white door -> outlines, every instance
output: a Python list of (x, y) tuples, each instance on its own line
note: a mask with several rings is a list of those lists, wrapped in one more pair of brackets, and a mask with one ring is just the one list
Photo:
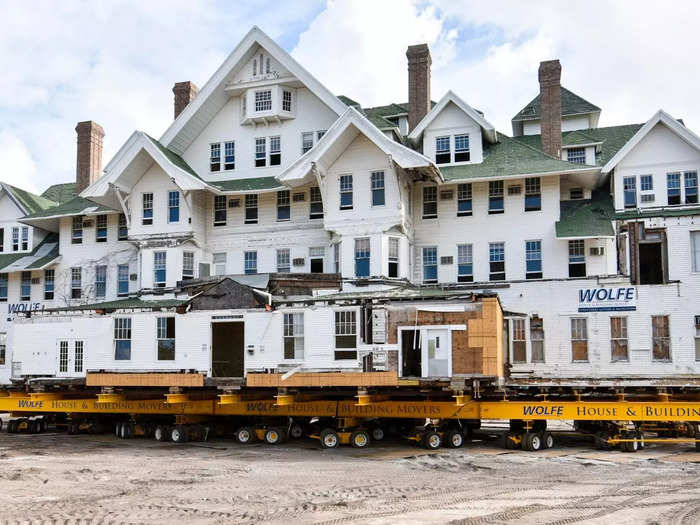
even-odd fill
[(57, 376), (64, 377), (84, 376), (84, 342), (81, 340), (68, 340), (64, 339), (57, 342), (58, 347), (57, 352), (58, 363), (57, 370)]
[(423, 375), (430, 377), (448, 377), (451, 375), (449, 354), (450, 350), (449, 334), (449, 330), (445, 329), (427, 329), (426, 343), (423, 347)]

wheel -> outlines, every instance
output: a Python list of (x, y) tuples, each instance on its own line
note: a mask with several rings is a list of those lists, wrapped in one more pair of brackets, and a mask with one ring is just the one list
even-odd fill
[(630, 439), (633, 441), (624, 442), (620, 443), (620, 448), (622, 452), (634, 453), (639, 450), (639, 442), (637, 438), (636, 433), (627, 433), (622, 436), (623, 439)]
[(289, 429), (289, 436), (293, 439), (299, 439), (303, 437), (304, 433), (304, 428), (298, 423), (292, 423)]
[(16, 433), (16, 429), (17, 425), (16, 420), (9, 420), (7, 426), (7, 432), (10, 433)]
[(115, 433), (116, 437), (121, 437), (121, 430), (122, 422), (118, 421), (115, 425)]
[(176, 443), (183, 443), (187, 441), (187, 429), (185, 425), (176, 425), (171, 429), (170, 434), (171, 440)]
[(507, 432), (504, 436), (504, 440), (505, 440), (504, 444), (506, 449), (512, 450), (520, 448), (520, 443), (516, 442), (514, 438), (517, 438), (518, 434), (511, 432)]
[(596, 436), (596, 447), (602, 450), (610, 450), (614, 447), (608, 441), (611, 437), (609, 433), (604, 431), (600, 431)]
[(283, 430), (278, 427), (274, 427), (267, 430), (264, 437), (266, 443), (273, 445), (280, 444), (284, 440), (283, 437), (284, 430)]
[(442, 440), (439, 433), (433, 430), (429, 430), (424, 432), (422, 439), (423, 446), (429, 450), (434, 450), (439, 449), (442, 443)]
[(73, 421), (69, 423), (68, 428), (68, 433), (72, 435), (80, 433), (79, 432), (79, 423), (74, 421)]
[(542, 440), (542, 436), (538, 433), (531, 432), (527, 432), (523, 439), (524, 449), (530, 451), (538, 451), (542, 449), (543, 444)]
[(134, 435), (134, 424), (131, 422), (125, 422), (122, 427), (122, 436), (124, 439), (128, 439), (133, 437)]
[(642, 431), (636, 431), (635, 433), (637, 440), (638, 438), (639, 449), (641, 450), (645, 448), (645, 446), (644, 435)]
[(381, 441), (386, 437), (385, 432), (383, 428), (379, 426), (377, 426), (372, 429), (372, 436), (371, 436), (374, 441)]
[(170, 433), (168, 428), (162, 425), (156, 425), (154, 432), (154, 440), (162, 442), (168, 441), (170, 437)]
[(48, 428), (48, 423), (46, 419), (43, 419), (39, 420), (39, 432), (42, 433), (46, 432)]
[(695, 438), (696, 440), (695, 445), (696, 451), (700, 451), (700, 432), (698, 432), (695, 434)]
[(244, 444), (248, 444), (252, 443), (256, 441), (256, 434), (254, 428), (250, 427), (240, 427), (236, 432), (235, 436), (239, 443)]
[(355, 430), (351, 435), (350, 441), (352, 446), (355, 448), (367, 448), (370, 443), (370, 438), (369, 433), (365, 430)]
[(333, 429), (327, 428), (322, 431), (320, 435), (320, 441), (322, 447), (328, 449), (336, 448), (340, 445), (340, 440), (337, 432)]
[(549, 449), (553, 448), (554, 444), (554, 439), (553, 435), (549, 432), (543, 432), (542, 435), (543, 448)]
[(37, 434), (39, 431), (39, 422), (35, 420), (31, 420), (28, 424), (28, 430), (30, 434)]
[(447, 447), (452, 448), (459, 448), (463, 446), (464, 442), (464, 437), (461, 431), (453, 429), (448, 431), (445, 435), (445, 440)]

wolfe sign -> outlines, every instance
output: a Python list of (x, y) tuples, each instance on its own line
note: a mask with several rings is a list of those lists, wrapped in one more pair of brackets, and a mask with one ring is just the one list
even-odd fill
[(637, 291), (635, 287), (596, 287), (594, 288), (583, 288), (578, 290), (578, 312), (620, 311), (636, 311)]

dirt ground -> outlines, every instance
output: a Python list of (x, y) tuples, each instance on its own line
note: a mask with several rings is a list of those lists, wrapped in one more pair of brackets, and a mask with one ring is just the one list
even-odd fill
[(649, 446), (637, 454), (598, 451), (583, 443), (538, 452), (506, 451), (494, 443), (468, 443), (463, 449), (428, 452), (404, 442), (379, 443), (364, 451), (348, 448), (322, 451), (314, 440), (303, 440), (274, 447), (258, 444), (245, 446), (225, 440), (180, 445), (144, 439), (121, 440), (109, 435), (70, 435), (54, 433), (35, 435), (11, 435), (0, 433), (0, 523), (252, 523), (305, 524), (358, 523), (379, 525), (402, 523), (508, 523), (557, 524), (588, 523), (631, 524), (700, 523), (700, 454), (688, 445)]

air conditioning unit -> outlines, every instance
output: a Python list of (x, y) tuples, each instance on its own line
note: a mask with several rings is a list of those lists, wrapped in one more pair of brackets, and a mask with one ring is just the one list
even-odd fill
[(453, 191), (451, 190), (444, 190), (440, 192), (440, 200), (452, 200), (453, 198)]
[(655, 201), (655, 196), (652, 192), (652, 194), (641, 194), (641, 202), (646, 203), (650, 203)]
[(441, 256), (440, 259), (440, 264), (443, 265), (452, 265), (453, 263), (453, 257), (451, 256)]
[(517, 195), (521, 194), (522, 188), (523, 187), (519, 185), (516, 185), (512, 186), (508, 186), (508, 195)]
[(240, 199), (229, 199), (228, 202), (228, 208), (236, 208), (240, 207)]
[(297, 267), (300, 266), (304, 266), (305, 262), (305, 259), (303, 258), (294, 258), (293, 261), (293, 266)]
[(293, 202), (305, 202), (305, 196), (306, 194), (302, 192), (298, 193), (294, 193), (292, 199)]
[(589, 251), (590, 255), (593, 256), (601, 256), (605, 254), (605, 248), (601, 246), (602, 247), (591, 247)]
[(82, 223), (82, 227), (84, 228), (88, 228), (92, 227), (93, 223), (93, 221), (91, 220), (84, 220)]

